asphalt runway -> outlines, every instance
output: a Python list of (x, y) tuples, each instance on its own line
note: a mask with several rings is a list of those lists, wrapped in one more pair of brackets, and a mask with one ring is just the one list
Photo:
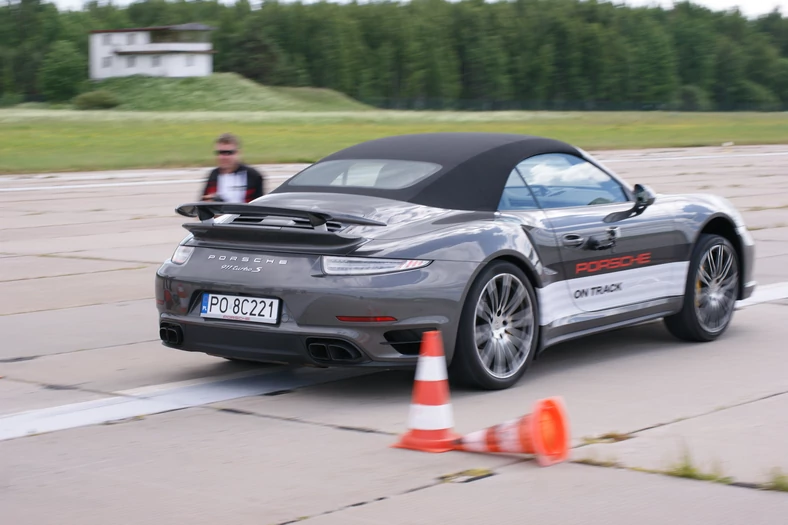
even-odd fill
[[(196, 524), (467, 524), (506, 523), (575, 524), (782, 523), (788, 509), (788, 493), (754, 488), (771, 480), (777, 468), (788, 477), (788, 346), (788, 146), (593, 152), (627, 180), (651, 185), (658, 192), (712, 192), (729, 198), (742, 210), (756, 240), (758, 289), (752, 299), (742, 303), (727, 334), (714, 344), (696, 345), (677, 342), (658, 321), (553, 347), (510, 391), (484, 393), (451, 389), (455, 430), (463, 434), (525, 415), (537, 399), (561, 395), (569, 414), (573, 448), (570, 462), (542, 469), (528, 457), (453, 452), (434, 454), (390, 448), (406, 428), (414, 374), (242, 365), (212, 357), (166, 349), (159, 344), (152, 275), (186, 234), (175, 206), (196, 199), (207, 170), (155, 170), (0, 177), (0, 515), (7, 524), (118, 525), (148, 522)], [(722, 483), (663, 475), (688, 458), (700, 473), (726, 480)], [(261, 166), (277, 185), (299, 166)], [(613, 432), (628, 438), (610, 443), (596, 438)]]

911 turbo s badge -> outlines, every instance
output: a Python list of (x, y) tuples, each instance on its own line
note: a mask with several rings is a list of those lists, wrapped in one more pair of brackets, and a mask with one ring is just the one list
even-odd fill
[[(221, 261), (225, 261), (225, 260), (229, 262), (236, 261), (244, 263), (246, 262), (261, 263), (270, 264), (274, 264), (278, 261), (276, 259), (259, 257), (253, 258), (248, 257), (226, 256), (219, 256), (212, 254), (208, 255), (208, 260), (215, 259)], [(288, 261), (285, 259), (279, 259), (278, 262), (279, 265), (286, 265)]]
[(222, 270), (239, 271), (243, 271), (253, 273), (258, 273), (262, 271), (262, 266), (253, 267), (243, 266), (231, 265), (222, 265), (221, 268)]
[(622, 282), (601, 286), (596, 286), (588, 288), (575, 290), (574, 293), (574, 298), (577, 299), (593, 296), (603, 295), (622, 291)]

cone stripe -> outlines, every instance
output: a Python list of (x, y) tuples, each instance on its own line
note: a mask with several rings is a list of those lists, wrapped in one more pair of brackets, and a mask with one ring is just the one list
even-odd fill
[(453, 415), (451, 405), (445, 405), (431, 406), (416, 404), (411, 404), (408, 420), (408, 426), (410, 429), (429, 430), (439, 430), (450, 429), (454, 427)]
[(508, 421), (500, 425), (497, 434), (500, 452), (518, 452), (522, 450), (522, 444), (520, 439), (519, 426), (519, 421), (514, 420), (512, 421)]
[(447, 384), (443, 382), (415, 382), (412, 403), (421, 405), (434, 406), (445, 405), (449, 403), (449, 390)]
[(486, 430), (486, 445), (489, 451), (492, 452), (497, 453), (501, 451), (499, 445), (498, 436), (497, 434), (499, 426), (497, 425)]
[(415, 378), (416, 381), (443, 381), (448, 379), (447, 372), (447, 368), (445, 356), (422, 356), (417, 363), (417, 368)]
[(461, 439), (461, 446), (466, 450), (474, 452), (487, 452), (487, 438), (488, 430), (480, 430), (469, 433)]
[(426, 357), (443, 357), (444, 355), (442, 337), (439, 331), (432, 331), (423, 333), (423, 337), (420, 355), (420, 359), (424, 359)]

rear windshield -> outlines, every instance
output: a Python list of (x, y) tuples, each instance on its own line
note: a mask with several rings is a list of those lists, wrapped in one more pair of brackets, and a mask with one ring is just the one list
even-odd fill
[(428, 177), (441, 169), (441, 165), (425, 162), (401, 160), (353, 159), (325, 161), (312, 165), (290, 179), (287, 184), (294, 186), (356, 187), (383, 189), (401, 189), (412, 185)]

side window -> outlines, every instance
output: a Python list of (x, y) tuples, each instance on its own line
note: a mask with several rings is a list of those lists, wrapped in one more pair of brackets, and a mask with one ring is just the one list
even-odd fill
[(516, 170), (512, 170), (504, 188), (498, 207), (499, 211), (510, 210), (514, 211), (519, 210), (525, 210), (538, 209), (538, 206), (531, 192), (525, 184), (522, 178)]
[(540, 206), (545, 209), (556, 208), (586, 206), (624, 202), (628, 200), (626, 194), (621, 185), (607, 174), (581, 158), (566, 154), (543, 154), (528, 159), (518, 164), (517, 168), (534, 194)]

